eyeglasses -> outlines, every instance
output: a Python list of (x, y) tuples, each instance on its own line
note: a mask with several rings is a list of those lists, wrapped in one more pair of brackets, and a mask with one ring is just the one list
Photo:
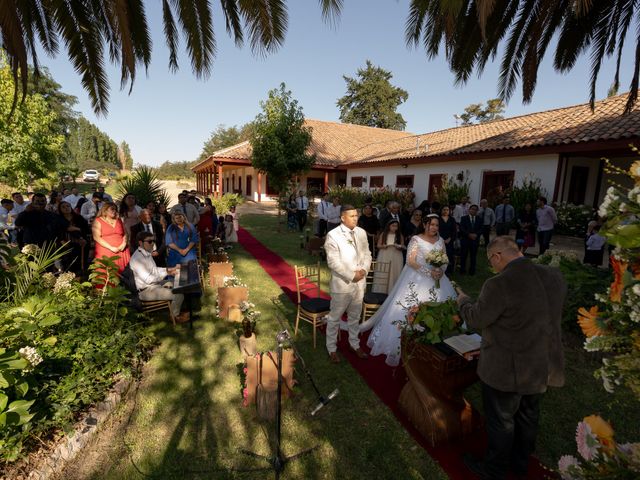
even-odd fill
[(503, 252), (495, 252), (486, 258), (489, 260), (487, 261), (491, 262), (492, 258), (496, 255), (498, 255), (502, 253)]

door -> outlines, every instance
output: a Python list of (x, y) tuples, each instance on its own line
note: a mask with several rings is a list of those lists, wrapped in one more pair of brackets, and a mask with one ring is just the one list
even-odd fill
[(251, 175), (247, 175), (246, 180), (246, 188), (245, 192), (246, 196), (251, 197), (252, 195), (252, 177)]
[[(483, 180), (481, 192), (481, 198), (483, 199), (497, 199), (501, 198), (503, 192), (505, 192), (513, 186), (514, 176), (515, 171), (487, 171), (483, 173)], [(490, 200), (490, 205), (493, 202)]]
[(571, 172), (569, 191), (567, 201), (575, 205), (580, 205), (584, 204), (589, 172), (589, 167), (583, 166), (573, 166)]
[(443, 174), (430, 174), (429, 177), (428, 188), (428, 192), (427, 199), (429, 203), (433, 203), (437, 198), (436, 192), (441, 192), (442, 186)]

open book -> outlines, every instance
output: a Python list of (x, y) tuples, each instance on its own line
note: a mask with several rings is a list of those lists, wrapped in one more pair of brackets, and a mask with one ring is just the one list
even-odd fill
[(444, 339), (444, 342), (455, 351), (469, 360), (474, 356), (474, 353), (479, 352), (482, 338), (479, 334), (462, 334)]

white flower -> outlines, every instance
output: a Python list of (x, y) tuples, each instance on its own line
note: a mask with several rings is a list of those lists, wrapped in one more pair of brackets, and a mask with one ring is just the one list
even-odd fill
[(35, 348), (30, 346), (26, 346), (19, 349), (19, 354), (25, 359), (29, 362), (30, 366), (25, 370), (31, 370), (43, 361), (42, 357), (40, 356)]
[(53, 289), (54, 293), (60, 293), (64, 291), (69, 289), (72, 285), (73, 280), (74, 280), (76, 275), (71, 272), (65, 272), (60, 275), (56, 280)]
[(628, 211), (628, 207), (627, 206), (624, 202), (619, 205), (619, 211), (623, 213)]
[(640, 296), (640, 283), (636, 283), (633, 287), (632, 290), (635, 295)]
[(593, 336), (586, 339), (583, 346), (586, 351), (591, 352), (599, 351), (600, 347), (596, 345), (592, 345), (592, 344), (595, 340), (599, 338), (599, 336)]
[(640, 323), (640, 312), (634, 310), (630, 312), (630, 316), (629, 314), (631, 320), (636, 323)]
[(578, 478), (570, 473), (569, 468), (572, 467), (578, 467), (579, 463), (577, 459), (573, 456), (569, 455), (563, 455), (558, 462), (558, 469), (562, 479), (568, 480), (572, 480)]
[(585, 422), (579, 422), (576, 432), (576, 440), (578, 452), (585, 460), (590, 461), (597, 455), (599, 446), (600, 445), (597, 439), (593, 433), (590, 426)]
[(47, 272), (43, 274), (42, 278), (45, 288), (53, 288), (56, 282), (56, 278), (54, 274), (50, 272)]
[(37, 245), (33, 244), (27, 244), (22, 248), (21, 253), (25, 255), (29, 255), (34, 256), (39, 253), (41, 249)]

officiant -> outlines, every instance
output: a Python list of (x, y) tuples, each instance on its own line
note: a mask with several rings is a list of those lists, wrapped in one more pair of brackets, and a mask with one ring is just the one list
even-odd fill
[(490, 242), (487, 249), (487, 260), (498, 273), (485, 282), (476, 302), (459, 290), (457, 300), (462, 318), (469, 327), (481, 331), (482, 339), (478, 371), (482, 386), (482, 396), (488, 436), (488, 445), (484, 458), (480, 461), (465, 455), (464, 462), (470, 470), (483, 479), (504, 479), (510, 469), (517, 475), (526, 476), (529, 455), (534, 451), (539, 418), (539, 403), (548, 386), (561, 387), (564, 383), (564, 362), (560, 326), (567, 287), (561, 272), (555, 268), (534, 263), (522, 255), (516, 243), (510, 237), (500, 236)]

